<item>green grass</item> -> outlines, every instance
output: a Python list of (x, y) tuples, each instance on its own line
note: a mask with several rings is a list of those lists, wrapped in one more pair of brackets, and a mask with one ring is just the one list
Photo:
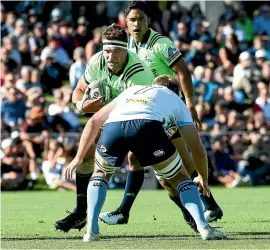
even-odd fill
[[(2, 248), (39, 249), (68, 249), (112, 248), (125, 249), (130, 248), (175, 249), (179, 248), (194, 249), (213, 249), (258, 248), (263, 249), (270, 247), (270, 187), (262, 187), (258, 188), (239, 188), (235, 189), (213, 188), (213, 192), (224, 213), (223, 219), (217, 223), (211, 225), (222, 227), (222, 230), (228, 234), (230, 240), (205, 242), (185, 224), (177, 207), (169, 200), (165, 191), (141, 191), (134, 205), (128, 225), (108, 226), (100, 222), (100, 230), (103, 237), (101, 241), (88, 243), (82, 241), (83, 232), (71, 231), (67, 234), (54, 231), (53, 222), (65, 216), (65, 209), (72, 209), (75, 201), (75, 193), (71, 192), (40, 191), (30, 192), (2, 192), (2, 225), (1, 240)], [(123, 190), (115, 191), (109, 190), (103, 211), (114, 210), (122, 198)]]

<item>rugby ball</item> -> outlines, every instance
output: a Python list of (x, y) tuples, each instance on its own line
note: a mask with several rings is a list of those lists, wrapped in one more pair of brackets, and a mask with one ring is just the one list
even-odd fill
[(89, 95), (89, 99), (96, 99), (102, 96), (104, 96), (104, 93), (103, 88), (104, 82), (103, 82), (96, 80), (94, 81), (92, 81), (88, 86)]

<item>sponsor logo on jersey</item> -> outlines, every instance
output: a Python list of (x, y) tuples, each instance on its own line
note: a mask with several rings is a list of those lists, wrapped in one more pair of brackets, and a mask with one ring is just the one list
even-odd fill
[(104, 145), (101, 145), (100, 148), (101, 152), (106, 152), (107, 150)]
[(162, 149), (156, 151), (152, 154), (156, 157), (159, 157), (165, 154), (165, 151)]
[(131, 99), (126, 99), (126, 102), (129, 103), (141, 103), (145, 104), (150, 102), (152, 100), (148, 98), (143, 98), (139, 99), (135, 98), (129, 98)]
[(177, 126), (172, 126), (168, 128), (166, 128), (165, 132), (167, 135), (169, 139), (177, 132), (178, 128)]
[(176, 53), (177, 49), (173, 47), (169, 47), (168, 50), (168, 58), (172, 57), (175, 53)]

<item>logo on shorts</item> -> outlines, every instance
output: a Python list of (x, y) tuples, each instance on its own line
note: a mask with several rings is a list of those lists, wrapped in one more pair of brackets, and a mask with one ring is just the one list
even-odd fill
[(103, 153), (107, 151), (107, 150), (104, 145), (101, 145), (100, 148), (101, 152), (103, 152)]
[(161, 150), (158, 150), (153, 153), (153, 154), (155, 157), (159, 157), (165, 154), (165, 152), (162, 148)]

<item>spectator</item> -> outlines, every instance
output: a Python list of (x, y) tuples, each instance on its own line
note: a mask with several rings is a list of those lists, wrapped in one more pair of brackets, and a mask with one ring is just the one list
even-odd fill
[(270, 173), (270, 158), (269, 156), (262, 146), (263, 144), (261, 135), (257, 134), (251, 134), (250, 137), (251, 144), (248, 148), (244, 153), (243, 156), (244, 160), (239, 162), (239, 171), (241, 175), (245, 177), (245, 180), (249, 181), (251, 185), (257, 185), (266, 183), (265, 177)]
[(54, 92), (55, 102), (48, 107), (48, 114), (50, 117), (51, 122), (56, 119), (60, 121), (59, 116), (64, 121), (63, 126), (65, 132), (72, 131), (78, 131), (80, 127), (80, 125), (77, 116), (72, 110), (69, 103), (70, 99), (70, 94), (68, 93), (63, 94), (65, 93), (63, 91), (59, 90), (55, 90)]
[(21, 78), (16, 82), (16, 86), (20, 91), (24, 93), (29, 89), (32, 87), (31, 78), (31, 76), (33, 68), (29, 66), (23, 66), (21, 70)]
[(11, 138), (9, 138), (2, 141), (1, 146), (0, 156), (1, 164), (1, 190), (15, 190), (20, 187), (25, 179), (25, 178), (27, 171), (27, 167), (28, 163), (27, 160), (20, 157), (17, 158), (13, 156), (12, 147), (13, 147)]
[(18, 93), (15, 88), (9, 88), (6, 94), (6, 98), (7, 99), (3, 100), (1, 112), (1, 118), (4, 120), (5, 124), (13, 128), (14, 128), (24, 119), (26, 110), (25, 102), (22, 100), (18, 98)]
[(254, 35), (252, 23), (252, 20), (247, 16), (247, 12), (243, 9), (240, 9), (237, 16), (238, 17), (236, 22), (236, 26), (240, 27), (244, 32), (245, 40), (248, 43), (246, 44), (251, 46)]
[(48, 152), (49, 132), (50, 131), (48, 122), (46, 116), (42, 107), (40, 106), (34, 106), (26, 113), (26, 118), (20, 129), (20, 137), (22, 141), (27, 141), (31, 143), (34, 150), (35, 158), (43, 156), (42, 155), (42, 151)]
[(259, 69), (261, 70), (264, 63), (265, 61), (266, 63), (267, 58), (267, 54), (265, 50), (261, 49), (259, 50), (257, 50), (255, 54), (256, 63)]
[(1, 62), (4, 63), (4, 64), (9, 72), (17, 73), (18, 69), (19, 68), (17, 62), (10, 58), (10, 53), (6, 48), (2, 47), (1, 48)]
[(93, 33), (94, 36), (92, 40), (88, 42), (85, 48), (86, 58), (88, 62), (92, 56), (96, 53), (101, 51), (102, 49), (102, 35), (103, 29), (99, 27), (94, 30)]
[(33, 30), (33, 34), (29, 37), (29, 43), (31, 51), (34, 53), (34, 60), (35, 64), (38, 64), (40, 61), (40, 57), (42, 49), (43, 48), (47, 45), (47, 39), (44, 30), (43, 24), (41, 22), (37, 22), (39, 23), (36, 23)]
[(79, 46), (79, 44), (77, 40), (69, 33), (70, 24), (68, 22), (64, 21), (63, 20), (60, 24), (60, 35), (59, 39), (60, 43), (63, 48), (67, 53), (70, 59), (72, 57), (74, 49)]
[(192, 41), (192, 39), (189, 35), (188, 32), (188, 28), (185, 22), (180, 21), (177, 25), (177, 33), (178, 34), (174, 35), (173, 40), (175, 45), (181, 52), (181, 53), (185, 55), (185, 53), (189, 51), (191, 46), (190, 45)]
[(18, 50), (14, 45), (15, 41), (14, 42), (14, 38), (10, 37), (4, 37), (3, 40), (3, 44), (4, 48), (6, 48), (9, 52), (9, 54), (10, 58), (14, 60), (18, 65), (21, 65), (21, 56)]
[(262, 80), (265, 84), (269, 86), (270, 80), (270, 61), (267, 61), (263, 63), (262, 68)]
[(261, 108), (263, 110), (265, 121), (270, 124), (270, 95), (268, 87), (262, 82), (258, 84), (259, 94), (256, 100), (256, 104), (258, 104)]
[(239, 45), (238, 40), (236, 35), (232, 33), (232, 34), (227, 35), (225, 41), (225, 47), (220, 49), (219, 54), (219, 55), (222, 65), (226, 70), (228, 74), (228, 75), (232, 75), (233, 73), (234, 66), (238, 63), (238, 59), (241, 52), (238, 45)]
[[(64, 171), (65, 167), (69, 164), (76, 154), (75, 147), (72, 145), (64, 147), (60, 145), (56, 142), (51, 142), (51, 144), (55, 143), (58, 147), (55, 154), (53, 156), (52, 160), (47, 161), (43, 162), (42, 167), (43, 172), (45, 176), (46, 183), (48, 184), (51, 189), (59, 189), (59, 190), (63, 189), (72, 190), (76, 190), (75, 180), (74, 178), (70, 180), (66, 180), (64, 176)], [(54, 145), (51, 145), (51, 147), (55, 147)], [(51, 149), (54, 150), (53, 148)]]
[(59, 88), (64, 84), (62, 83), (65, 78), (65, 70), (60, 64), (55, 61), (54, 53), (49, 50), (47, 50), (43, 52), (42, 62), (40, 65), (41, 77), (41, 81), (43, 84), (45, 92), (53, 93), (52, 92), (53, 90)]
[(52, 36), (48, 38), (48, 46), (43, 49), (40, 56), (42, 61), (46, 60), (47, 54), (51, 54), (52, 53), (55, 59), (55, 61), (65, 68), (68, 68), (70, 61), (69, 57), (66, 51), (62, 48), (58, 46), (58, 39), (55, 37), (57, 36)]
[(86, 63), (85, 54), (85, 50), (81, 47), (79, 47), (74, 50), (73, 59), (76, 61), (71, 65), (69, 73), (69, 78), (71, 89), (74, 90), (80, 78), (83, 74), (85, 70), (87, 62)]
[(89, 24), (89, 23), (84, 16), (80, 16), (77, 22), (77, 28), (75, 38), (78, 42), (79, 46), (85, 48), (88, 42), (92, 37), (88, 34), (91, 32), (88, 32), (87, 28)]
[(29, 40), (24, 37), (20, 37), (18, 43), (19, 47), (19, 51), (21, 59), (21, 63), (22, 65), (33, 66), (32, 55), (29, 45), (28, 41)]
[(8, 35), (11, 35), (14, 31), (15, 27), (16, 17), (14, 13), (15, 12), (8, 12), (6, 16), (6, 21), (5, 26), (8, 32)]
[[(265, 32), (267, 36), (270, 36), (270, 8), (268, 4), (265, 4), (261, 6), (259, 10), (260, 11), (260, 15), (254, 18), (253, 23), (254, 32), (257, 34), (261, 32)], [(268, 43), (269, 45), (269, 40)], [(269, 49), (269, 46), (268, 47)]]
[(215, 140), (215, 141), (212, 145), (212, 149), (214, 153), (213, 157), (214, 159), (215, 165), (218, 173), (217, 180), (226, 187), (230, 188), (234, 187), (240, 184), (241, 178), (240, 174), (237, 171), (237, 167), (236, 162), (235, 162), (230, 158), (229, 154), (223, 151), (224, 149), (221, 141), (219, 140)]
[(17, 42), (20, 37), (26, 34), (27, 30), (27, 26), (26, 22), (22, 19), (18, 19), (15, 24), (15, 29), (12, 34), (13, 38), (14, 36), (15, 42)]

